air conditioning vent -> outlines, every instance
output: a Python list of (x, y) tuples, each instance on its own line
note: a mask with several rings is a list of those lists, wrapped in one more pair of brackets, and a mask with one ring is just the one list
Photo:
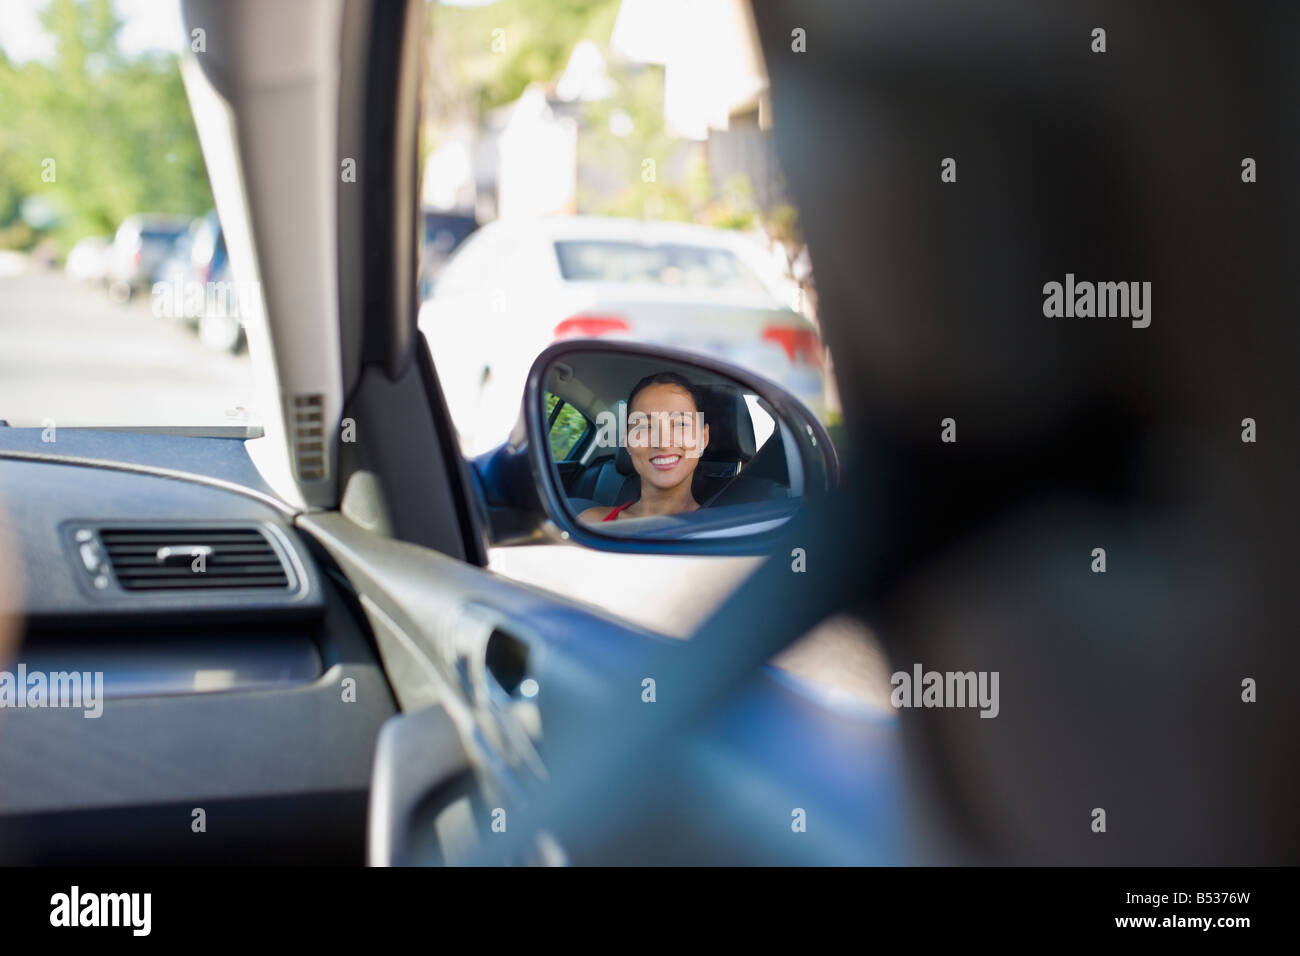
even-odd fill
[(98, 535), (109, 566), (119, 585), (127, 591), (248, 588), (265, 589), (287, 589), (291, 584), (280, 556), (263, 531), (255, 527), (224, 527), (142, 528), (100, 528)]
[(327, 476), (326, 453), (323, 410), (324, 396), (320, 394), (294, 396), (292, 406), (292, 428), (294, 455), (299, 480), (305, 482), (325, 480)]

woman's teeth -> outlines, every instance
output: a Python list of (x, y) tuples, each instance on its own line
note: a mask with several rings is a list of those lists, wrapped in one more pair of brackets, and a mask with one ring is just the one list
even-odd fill
[(680, 461), (681, 455), (668, 455), (664, 456), (657, 456), (651, 459), (651, 463), (654, 467), (662, 469), (667, 469), (675, 466)]

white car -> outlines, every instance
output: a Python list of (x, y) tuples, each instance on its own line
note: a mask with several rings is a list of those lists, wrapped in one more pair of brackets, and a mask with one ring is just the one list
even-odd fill
[(783, 282), (758, 244), (745, 234), (686, 224), (591, 217), (552, 217), (493, 221), (468, 238), (439, 275), (431, 296), (420, 308), (419, 329), (426, 335), (465, 454), (476, 455), (503, 443), (517, 417), (526, 374), (534, 358), (551, 342), (566, 337), (610, 337), (671, 345), (721, 357), (774, 380), (802, 399), (819, 416), (824, 412), (823, 349), (813, 322), (787, 307)]
[(76, 242), (68, 254), (65, 264), (65, 272), (72, 279), (84, 282), (101, 282), (105, 279), (109, 263), (109, 251), (111, 240), (107, 237), (85, 237)]
[(126, 217), (118, 228), (108, 254), (107, 276), (110, 293), (116, 300), (125, 301), (141, 290), (149, 288), (155, 277), (155, 272), (168, 258), (175, 243), (189, 229), (190, 221), (187, 217), (164, 214), (134, 214)]

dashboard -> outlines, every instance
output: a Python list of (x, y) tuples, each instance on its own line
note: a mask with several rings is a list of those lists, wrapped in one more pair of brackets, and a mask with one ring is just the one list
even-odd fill
[[(456, 862), (481, 812), (532, 790), (556, 766), (584, 765), (596, 725), (622, 727), (617, 739), (647, 720), (640, 690), (645, 673), (670, 677), (686, 664), (687, 645), (424, 547), (374, 534), (336, 512), (295, 515), (265, 486), (248, 456), (244, 438), (59, 428), (57, 443), (42, 442), (41, 430), (0, 427), (0, 509), (22, 585), (23, 640), (12, 660), (0, 662), (0, 864), (334, 864)], [(799, 787), (816, 778), (847, 815), (896, 821), (893, 723), (837, 713), (768, 666), (735, 700), (650, 762), (674, 782), (674, 800), (659, 807), (675, 828), (701, 800), (730, 805), (741, 773), (747, 788), (794, 806)], [(661, 841), (642, 823), (627, 829), (627, 842), (590, 843), (593, 831), (578, 822), (559, 841), (573, 862), (620, 862), (630, 857), (779, 860), (789, 847), (754, 843), (745, 827)], [(34, 675), (90, 675), (95, 699), (76, 706), (23, 706), (4, 692)], [(842, 832), (806, 843), (807, 859), (849, 859)], [(564, 742), (566, 761), (552, 763), (556, 740)], [(872, 851), (890, 859), (894, 848), (885, 840)]]
[[(55, 442), (43, 442), (41, 430), (0, 427), (0, 506), (21, 584), (22, 641), (0, 668), (0, 862), (364, 862), (368, 789), (379, 727), (398, 710), (365, 620), (345, 580), (258, 476), (241, 439), (60, 428)], [(83, 677), (83, 706), (54, 706), (54, 681)], [(44, 696), (31, 688), (48, 680)]]

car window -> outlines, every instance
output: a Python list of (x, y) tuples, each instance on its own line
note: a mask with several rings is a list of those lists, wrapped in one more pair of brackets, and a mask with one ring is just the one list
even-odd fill
[(13, 426), (37, 426), (54, 442), (61, 426), (235, 426), (256, 424), (252, 365), (245, 347), (243, 316), (226, 304), (253, 296), (227, 273), (213, 274), (196, 266), (188, 236), (215, 206), (179, 68), (185, 37), (177, 2), (153, 3), (6, 3), (27, 26), (22, 30), (0, 29), (0, 229), (0, 418)]
[(574, 406), (564, 401), (554, 394), (546, 392), (546, 413), (548, 425), (549, 442), (553, 458), (557, 461), (567, 461), (580, 447), (583, 439), (591, 426), (591, 422)]
[(163, 229), (155, 227), (148, 227), (141, 230), (141, 236), (145, 241), (166, 242), (175, 242), (186, 230), (187, 226), (177, 226), (179, 227), (168, 229)]
[[(425, 63), (431, 96), (421, 114), (422, 187), (418, 214), (477, 225), (437, 275), (422, 282), (420, 321), (464, 454), (476, 458), (509, 440), (531, 364), (556, 340), (599, 337), (667, 346), (710, 355), (775, 381), (829, 426), (838, 412), (833, 372), (819, 337), (814, 269), (775, 150), (774, 122), (765, 67), (742, 3), (689, 3), (691, 29), (649, 30), (665, 21), (659, 0), (599, 0), (577, 4), (499, 0), (433, 4)], [(421, 262), (433, 259), (436, 242), (425, 234)]]
[(755, 434), (756, 448), (762, 448), (775, 431), (776, 425), (775, 419), (760, 397), (752, 393), (746, 393), (744, 397), (751, 419)]
[(561, 240), (555, 243), (561, 274), (565, 281), (609, 282), (707, 289), (722, 289), (759, 293), (766, 291), (764, 285), (730, 250), (698, 245), (651, 243), (606, 240), (594, 241)]

